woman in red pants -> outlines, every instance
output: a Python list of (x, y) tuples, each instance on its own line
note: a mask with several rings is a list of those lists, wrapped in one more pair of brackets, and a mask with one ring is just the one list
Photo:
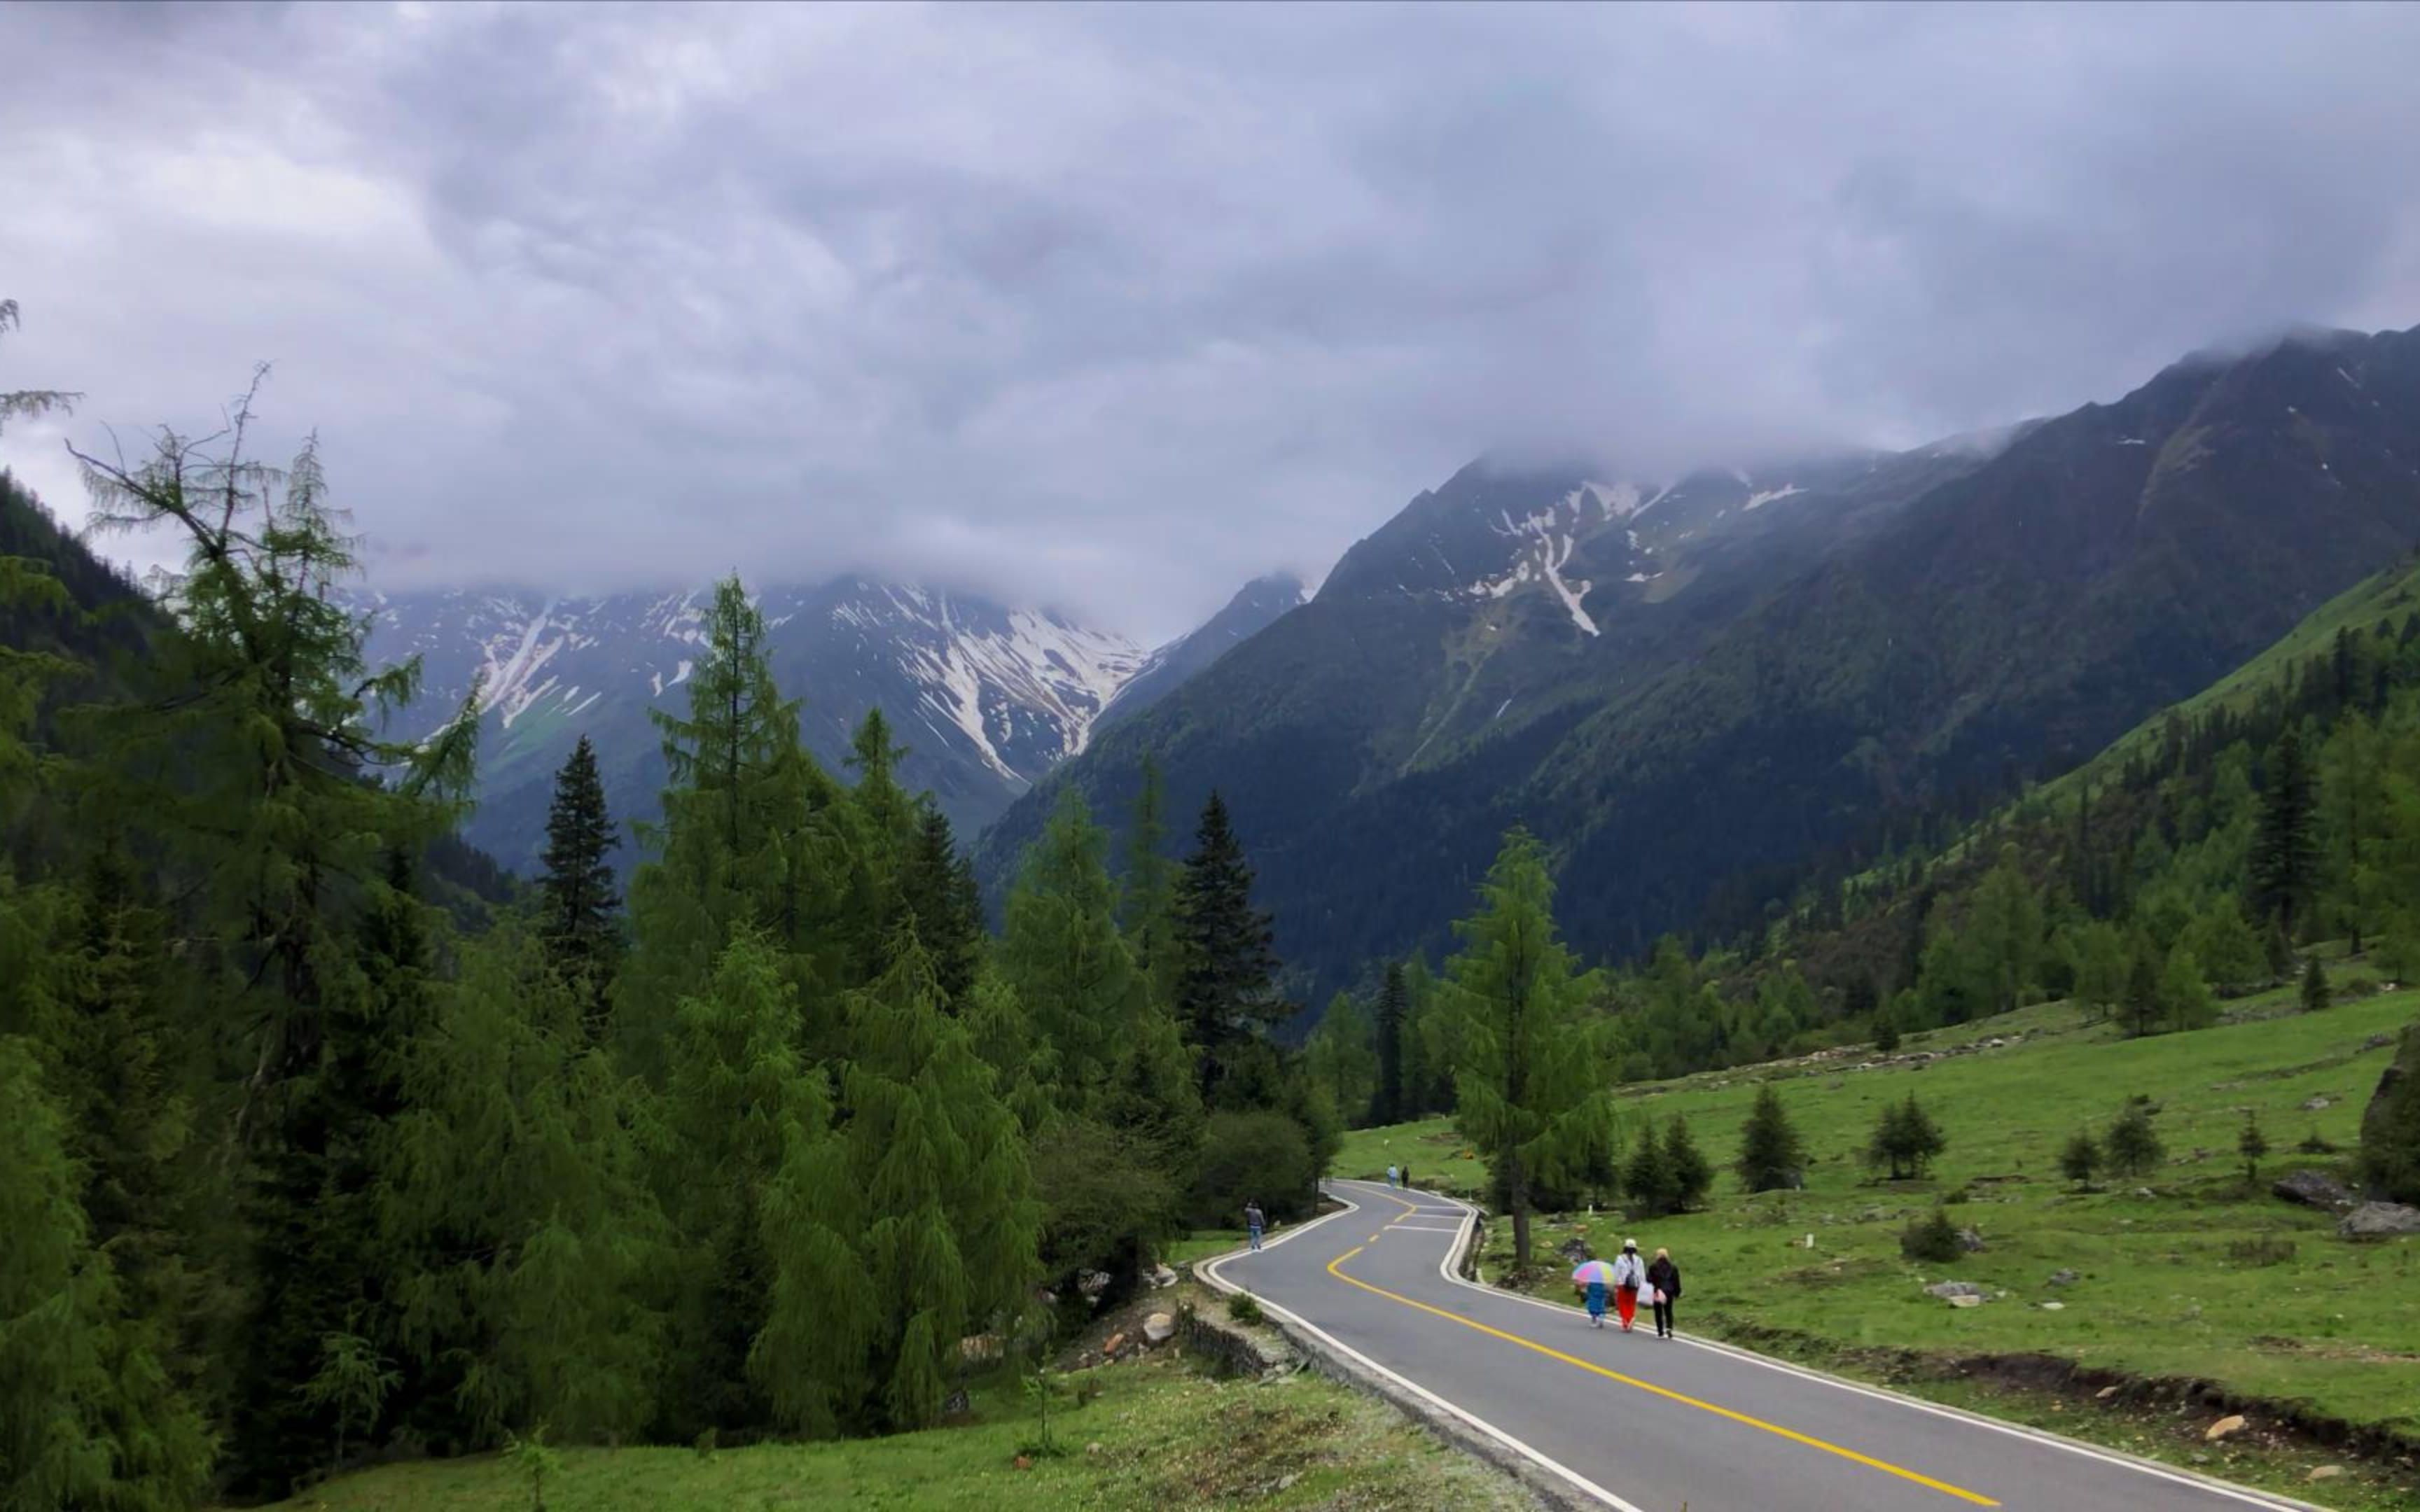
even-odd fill
[(1636, 1239), (1626, 1239), (1623, 1243), (1622, 1252), (1613, 1264), (1613, 1286), (1617, 1310), (1622, 1331), (1632, 1331), (1640, 1289), (1646, 1283), (1646, 1270), (1640, 1259)]

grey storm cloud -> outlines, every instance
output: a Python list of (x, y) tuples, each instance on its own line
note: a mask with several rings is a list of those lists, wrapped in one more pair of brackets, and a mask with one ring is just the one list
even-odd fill
[(0, 291), (24, 308), (0, 378), (85, 391), (73, 418), (11, 428), (0, 456), (71, 515), (79, 506), (59, 443), (151, 421), (201, 425), (257, 359), (277, 363), (264, 409), (289, 437), (314, 426), (383, 583), (510, 579), (568, 589), (866, 569), (1057, 603), (1146, 637), (1175, 630), (1272, 565), (1317, 574), (1412, 494), (1485, 449), (1554, 449), (1640, 476), (1805, 445), (1911, 443), (2111, 396), (2186, 351), (2302, 322), (2382, 327), (2420, 318), (2420, 7), (2332, 8), (730, 7), (103, 7), (0, 8)]

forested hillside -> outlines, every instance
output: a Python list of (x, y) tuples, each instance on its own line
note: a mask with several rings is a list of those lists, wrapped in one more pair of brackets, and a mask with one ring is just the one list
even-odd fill
[[(2190, 357), (2123, 397), (1980, 442), (1885, 457), (1816, 460), (1728, 481), (1721, 503), (1692, 499), (1723, 480), (1688, 479), (1660, 491), (1474, 466), (1350, 553), (1314, 599), (1054, 778), (1117, 808), (1148, 754), (1181, 804), (1220, 786), (1261, 862), (1287, 949), (1318, 995), (1416, 947), (1435, 950), (1506, 824), (1526, 821), (1552, 844), (1575, 940), (1587, 952), (1637, 961), (1667, 931), (1723, 940), (1759, 930), (1811, 876), (1862, 866), (1947, 814), (1962, 822), (2088, 755), (2149, 713), (2201, 689), (2420, 537), (2420, 332), (2304, 334), (2244, 355)], [(996, 825), (984, 864), (997, 877), (1051, 799), (1044, 791)]]
[(1112, 884), (1105, 833), (1070, 801), (1029, 856), (994, 940), (945, 817), (897, 781), (897, 742), (878, 709), (861, 724), (844, 772), (815, 762), (767, 653), (767, 621), (735, 579), (720, 584), (703, 618), (686, 709), (657, 721), (669, 783), (624, 900), (613, 852), (623, 842), (587, 743), (557, 773), (542, 874), (526, 893), (457, 897), (438, 873), (485, 865), (452, 838), (477, 768), (472, 717), (409, 746), (381, 737), (385, 714), (415, 698), (418, 666), (367, 663), (365, 623), (334, 596), (353, 569), (318, 451), (271, 470), (241, 450), (256, 393), (218, 438), (155, 433), (137, 466), (89, 465), (101, 523), (171, 530), (190, 546), (183, 574), (147, 606), (12, 494), (0, 672), (0, 1505), (171, 1507), (282, 1494), (365, 1459), (532, 1443), (691, 1443), (882, 1433), (937, 1422), (960, 1399), (976, 1359), (1027, 1362), (1141, 1280), (1158, 1247), (1183, 1226), (1303, 1211), (1337, 1136), (1338, 1113), (1265, 1029), (1285, 1011), (1249, 862), (1214, 803), (1187, 845), (1168, 841)]

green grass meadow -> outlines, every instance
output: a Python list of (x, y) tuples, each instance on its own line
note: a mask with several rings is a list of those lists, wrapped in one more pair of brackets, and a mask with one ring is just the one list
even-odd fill
[[(2333, 1217), (2268, 1196), (2274, 1176), (2306, 1166), (2348, 1176), (2361, 1112), (2393, 1048), (2369, 1044), (2420, 1017), (2420, 994), (2397, 991), (2298, 1015), (2283, 993), (2229, 1006), (2247, 1020), (2188, 1034), (2128, 1041), (2056, 1004), (1908, 1041), (1900, 1054), (2031, 1032), (2032, 1038), (1916, 1066), (1854, 1071), (1855, 1058), (1753, 1068), (1623, 1091), (1625, 1132), (1681, 1114), (1712, 1162), (1728, 1164), (1759, 1084), (1774, 1079), (1811, 1154), (1807, 1190), (1748, 1196), (1724, 1168), (1704, 1211), (1633, 1225), (1615, 1212), (1556, 1215), (1536, 1227), (1543, 1258), (1575, 1234), (1607, 1254), (1632, 1232), (1648, 1247), (1668, 1246), (1684, 1269), (1686, 1320), (1708, 1333), (1785, 1330), (1846, 1349), (1905, 1349), (1963, 1354), (2037, 1351), (2143, 1375), (2207, 1378), (2249, 1395), (2302, 1401), (2334, 1416), (2420, 1433), (2420, 1239), (2358, 1245), (2335, 1238)], [(2100, 1133), (2133, 1094), (2151, 1098), (2167, 1159), (2153, 1174), (2077, 1192), (2056, 1170), (2057, 1152), (2077, 1128)], [(1335, 1168), (1341, 1176), (1375, 1176), (1408, 1149), (1419, 1184), (1472, 1193), (1482, 1176), (1442, 1119), (1355, 1134)], [(1914, 1091), (1944, 1129), (1949, 1147), (1925, 1180), (1875, 1182), (1860, 1155), (1881, 1108)], [(1954, 1221), (1983, 1235), (1986, 1251), (1937, 1267), (1901, 1258), (1900, 1230), (1946, 1197)], [(2272, 1147), (2258, 1188), (2247, 1189), (2235, 1148), (2247, 1110), (2257, 1115)], [(1978, 1308), (1955, 1309), (1921, 1291), (1923, 1284), (1954, 1277), (2008, 1293)], [(1494, 1222), (1481, 1261), (1491, 1275), (1510, 1266), (1509, 1224)], [(2308, 1156), (2292, 1148), (2314, 1134), (2340, 1152)], [(1540, 1280), (1543, 1295), (1564, 1296), (1558, 1271)], [(2045, 1284), (2061, 1268), (2081, 1273), (2072, 1287)]]

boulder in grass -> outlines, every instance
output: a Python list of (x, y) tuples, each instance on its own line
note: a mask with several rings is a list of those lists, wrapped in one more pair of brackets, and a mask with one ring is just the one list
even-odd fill
[(2297, 1169), (2273, 1182), (2272, 1194), (2282, 1199), (2309, 1207), (2338, 1211), (2348, 1211), (2357, 1204), (2357, 1199), (2349, 1188), (2325, 1173), (2310, 1169)]
[(2233, 1414), (2218, 1420), (2205, 1433), (2205, 1442), (2219, 1442), (2244, 1430), (2247, 1426), (2246, 1419), (2241, 1414)]
[(2051, 1274), (2046, 1284), (2053, 1287), (2068, 1287), (2077, 1284), (2081, 1279), (2079, 1273), (2071, 1269), (2062, 1269)]
[(1925, 1288), (1927, 1294), (1954, 1302), (1961, 1297), (1972, 1298), (1979, 1302), (1984, 1295), (1983, 1288), (1974, 1283), (1951, 1280), (1935, 1283)]
[(2420, 1208), (2388, 1202), (2366, 1202), (2356, 1208), (2339, 1222), (2339, 1236), (2349, 1239), (2376, 1239), (2420, 1233)]
[(1146, 1339), (1155, 1345), (1162, 1343), (1172, 1337), (1175, 1332), (1175, 1322), (1173, 1317), (1166, 1312), (1156, 1312), (1149, 1315), (1144, 1321), (1143, 1329)]

